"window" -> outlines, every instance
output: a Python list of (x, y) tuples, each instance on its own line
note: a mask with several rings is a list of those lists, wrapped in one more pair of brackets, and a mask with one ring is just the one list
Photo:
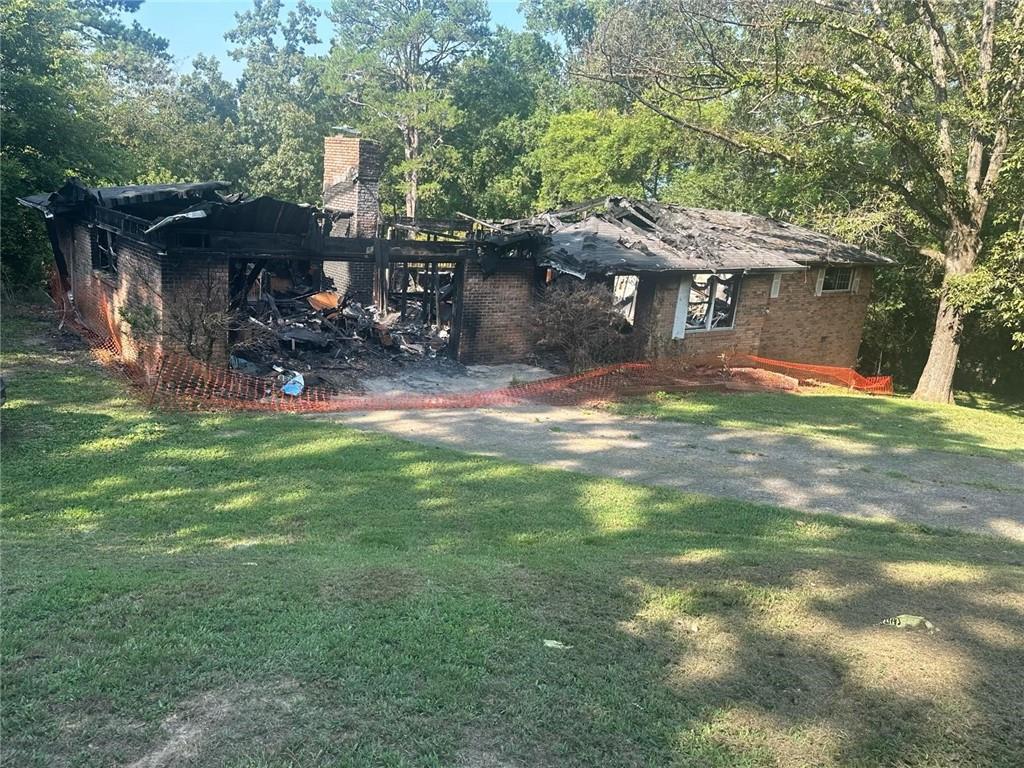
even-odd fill
[(722, 274), (699, 273), (681, 278), (679, 294), (673, 331), (673, 338), (683, 338), (686, 332), (697, 332), (732, 328), (734, 323), (741, 275), (737, 274)]
[(112, 275), (117, 273), (117, 257), (115, 247), (115, 235), (104, 229), (96, 229), (96, 237), (92, 252), (92, 269)]
[(639, 279), (637, 275), (621, 275), (614, 277), (613, 285), (614, 307), (631, 325), (635, 320), (635, 312)]
[(849, 267), (826, 267), (823, 274), (820, 291), (822, 293), (851, 292), (853, 284), (853, 268)]

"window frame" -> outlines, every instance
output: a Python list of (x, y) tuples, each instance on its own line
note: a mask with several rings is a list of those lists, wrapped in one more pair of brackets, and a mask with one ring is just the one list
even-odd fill
[(91, 269), (97, 275), (110, 279), (115, 279), (119, 271), (116, 236), (114, 233), (101, 227), (97, 227), (93, 241), (93, 250), (91, 254)]
[[(679, 289), (677, 296), (672, 331), (672, 339), (682, 339), (692, 332), (697, 334), (735, 330), (740, 299), (743, 271), (724, 273), (687, 273), (680, 278)], [(688, 327), (687, 320), (689, 316), (690, 296), (694, 274), (709, 274), (709, 284), (714, 286), (709, 292), (709, 296), (715, 296), (719, 284), (735, 280), (735, 291), (733, 295), (732, 311), (729, 326), (710, 327), (714, 316), (714, 311), (707, 312), (704, 323), (704, 327)], [(711, 303), (715, 300), (708, 298)]]
[(631, 326), (635, 324), (635, 315), (638, 296), (640, 279), (639, 275), (613, 275), (612, 285), (613, 298), (615, 302), (615, 310), (627, 320)]
[[(820, 295), (831, 294), (854, 293), (855, 269), (853, 266), (834, 265), (835, 266), (826, 266), (823, 268), (822, 281), (822, 286), (820, 290)], [(836, 272), (845, 272), (848, 276), (848, 281), (846, 287), (842, 288), (826, 288), (825, 285), (828, 279), (829, 270)]]

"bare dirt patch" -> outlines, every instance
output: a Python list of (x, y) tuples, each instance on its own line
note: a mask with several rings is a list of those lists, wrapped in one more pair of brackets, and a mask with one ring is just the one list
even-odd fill
[(390, 602), (419, 593), (425, 586), (424, 579), (414, 570), (398, 567), (377, 566), (356, 569), (333, 575), (323, 582), (320, 589), (321, 597), (330, 602), (345, 600), (365, 602)]
[(288, 716), (304, 699), (297, 681), (285, 680), (266, 685), (248, 684), (217, 689), (184, 703), (160, 724), (161, 738), (144, 754), (130, 764), (130, 768), (168, 768), (172, 766), (211, 765), (221, 764), (241, 752), (251, 752), (254, 741), (269, 751), (288, 736)]

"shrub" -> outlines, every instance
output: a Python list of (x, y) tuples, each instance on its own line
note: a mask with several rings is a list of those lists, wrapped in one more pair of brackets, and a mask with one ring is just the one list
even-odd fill
[(563, 281), (547, 288), (539, 299), (533, 326), (536, 345), (540, 348), (561, 353), (574, 373), (599, 364), (620, 361), (634, 356), (640, 350), (637, 341), (641, 336), (614, 306), (613, 292), (607, 286), (579, 281)]

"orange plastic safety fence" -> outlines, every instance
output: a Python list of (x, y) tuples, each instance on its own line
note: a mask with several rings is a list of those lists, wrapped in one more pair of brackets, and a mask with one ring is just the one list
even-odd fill
[(804, 380), (811, 379), (850, 388), (868, 393), (889, 395), (893, 394), (893, 382), (891, 376), (881, 376), (867, 377), (850, 368), (797, 363), (753, 356), (744, 356), (751, 363), (769, 370), (777, 371)]
[(363, 395), (340, 392), (317, 386), (307, 386), (296, 397), (284, 394), (277, 379), (249, 375), (207, 364), (184, 354), (166, 353), (155, 358), (119, 332), (109, 307), (100, 307), (110, 333), (105, 336), (95, 333), (77, 319), (63, 291), (54, 283), (54, 296), (63, 323), (87, 341), (96, 359), (127, 381), (150, 402), (172, 409), (235, 410), (303, 412), (479, 408), (533, 402), (569, 405), (612, 401), (626, 396), (662, 391), (681, 391), (705, 388), (737, 390), (795, 390), (799, 379), (812, 378), (875, 393), (892, 393), (890, 377), (863, 377), (851, 369), (801, 364), (749, 356), (736, 356), (725, 366), (695, 368), (683, 360), (617, 363), (582, 372), (479, 392), (434, 394)]

